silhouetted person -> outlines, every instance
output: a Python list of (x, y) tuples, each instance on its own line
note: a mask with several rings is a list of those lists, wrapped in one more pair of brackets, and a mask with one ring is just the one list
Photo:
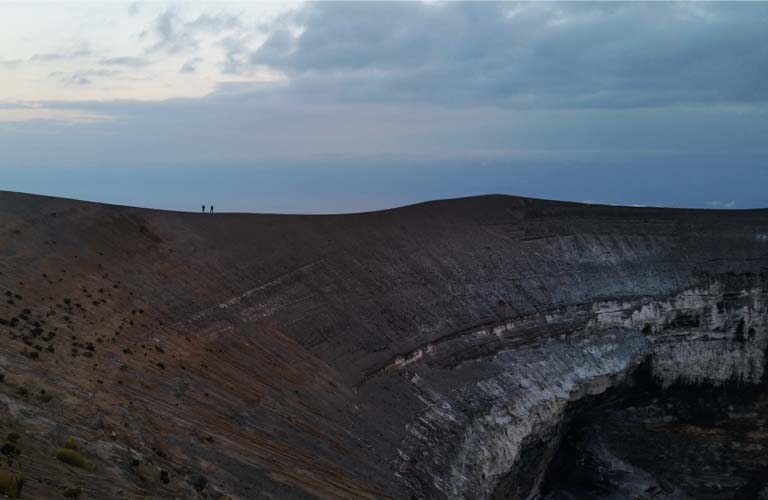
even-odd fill
[(210, 213), (213, 213), (214, 210), (214, 206), (212, 204), (210, 207)]
[(204, 205), (202, 205), (202, 211), (204, 214), (206, 210), (206, 206)]

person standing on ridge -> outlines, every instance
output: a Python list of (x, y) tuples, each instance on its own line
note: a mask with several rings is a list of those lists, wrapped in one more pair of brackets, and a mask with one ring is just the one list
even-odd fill
[(205, 213), (206, 209), (205, 211), (206, 208), (204, 204), (202, 206), (202, 213)]
[(213, 213), (214, 210), (214, 206), (212, 204), (210, 207), (210, 213)]

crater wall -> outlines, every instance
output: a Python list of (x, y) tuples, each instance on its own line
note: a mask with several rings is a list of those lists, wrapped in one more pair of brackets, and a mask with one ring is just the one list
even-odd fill
[[(631, 383), (642, 366), (665, 391), (681, 385), (756, 386), (764, 379), (766, 340), (765, 297), (768, 254), (768, 212), (608, 207), (495, 196), (442, 201), (374, 213), (326, 216), (175, 213), (0, 192), (0, 294), (1, 335), (0, 432), (19, 432), (21, 453), (6, 469), (25, 474), (25, 493), (32, 498), (59, 498), (66, 485), (77, 481), (93, 498), (208, 498), (443, 499), (530, 498), (538, 493), (558, 459), (574, 405)], [(52, 457), (67, 436), (76, 437), (91, 467), (76, 470)]]

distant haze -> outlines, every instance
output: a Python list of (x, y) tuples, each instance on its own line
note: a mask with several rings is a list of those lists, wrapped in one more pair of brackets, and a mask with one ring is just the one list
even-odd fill
[(437, 198), (500, 193), (598, 203), (726, 208), (768, 207), (768, 3), (401, 3), (136, 3), (114, 2), (2, 2), (0, 15), (0, 189), (188, 211), (213, 203), (218, 211), (341, 212), (378, 209)]

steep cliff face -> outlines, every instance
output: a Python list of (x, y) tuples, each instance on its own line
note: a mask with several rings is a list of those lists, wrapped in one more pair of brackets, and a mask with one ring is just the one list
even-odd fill
[[(436, 202), (382, 212), (337, 216), (298, 216), (172, 213), (102, 205), (0, 192), (0, 333), (4, 341), (0, 357), (0, 436), (18, 433), (5, 473), (24, 474), (24, 498), (60, 498), (64, 487), (82, 487), (86, 498), (489, 498), (705, 498), (708, 490), (713, 498), (756, 498), (761, 494), (765, 427), (761, 411), (768, 329), (765, 324), (768, 275), (768, 211), (703, 211), (590, 206), (498, 196)], [(86, 467), (73, 466), (54, 457), (70, 435), (77, 441)]]
[[(701, 284), (664, 299), (641, 298), (635, 301), (611, 301), (547, 312), (527, 326), (512, 323), (467, 334), (465, 345), (484, 337), (514, 337), (519, 343), (482, 357), (474, 357), (451, 365), (450, 371), (412, 368), (411, 382), (421, 390), (430, 409), (408, 428), (407, 449), (412, 450), (409, 457), (429, 449), (429, 461), (419, 460), (425, 476), (435, 478), (433, 497), (442, 494), (449, 498), (526, 498), (535, 491), (553, 453), (573, 402), (619, 387), (628, 394), (641, 364), (661, 390), (683, 383), (695, 391), (698, 385), (719, 386), (728, 383), (744, 386), (757, 385), (762, 381), (768, 337), (766, 331), (765, 276), (747, 274), (716, 279), (704, 277)], [(533, 440), (550, 440), (542, 456), (521, 460), (521, 454)], [(400, 472), (405, 476), (416, 461), (412, 460)], [(473, 351), (457, 346), (458, 356)], [(531, 338), (529, 342), (520, 342), (521, 333)], [(435, 354), (437, 348), (430, 348), (427, 357)], [(440, 436), (453, 436), (448, 441)]]

